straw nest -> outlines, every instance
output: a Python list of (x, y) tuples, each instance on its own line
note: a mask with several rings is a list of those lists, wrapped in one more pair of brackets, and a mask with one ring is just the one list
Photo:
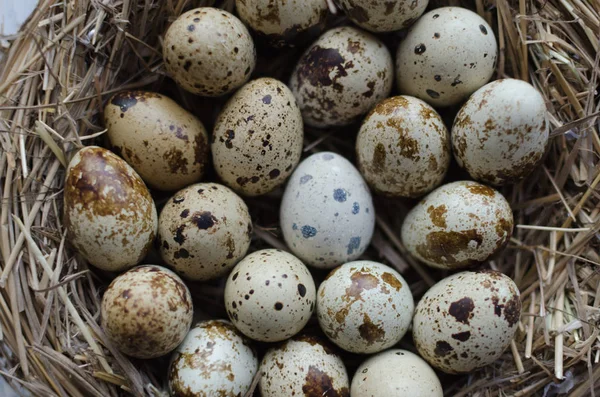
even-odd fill
[[(98, 325), (100, 295), (112, 276), (93, 270), (69, 248), (62, 222), (62, 193), (65, 165), (74, 151), (83, 145), (103, 142), (102, 105), (110, 94), (129, 87), (163, 91), (200, 117), (209, 128), (224, 99), (212, 100), (194, 97), (180, 90), (165, 76), (161, 54), (161, 36), (170, 22), (189, 7), (216, 5), (232, 11), (234, 1), (145, 0), (77, 1), (40, 0), (38, 7), (6, 51), (0, 70), (0, 253), (0, 309), (3, 375), (16, 389), (37, 395), (110, 396), (131, 392), (136, 395), (164, 395), (165, 359), (151, 362), (133, 361), (115, 351)], [(457, 0), (450, 0), (450, 5), (462, 5), (477, 11), (495, 28), (500, 49), (497, 77), (516, 77), (532, 82), (544, 95), (548, 105), (552, 139), (545, 161), (526, 181), (502, 190), (513, 205), (517, 226), (506, 253), (486, 266), (510, 274), (521, 289), (524, 309), (517, 336), (503, 357), (492, 365), (466, 376), (441, 378), (448, 396), (551, 395), (566, 393), (577, 397), (600, 392), (600, 346), (600, 256), (597, 249), (600, 225), (600, 140), (597, 123), (600, 107), (597, 88), (599, 73), (600, 6), (597, 0), (482, 0), (462, 4)], [(398, 237), (399, 225), (412, 202), (378, 199), (377, 232), (365, 257), (394, 265), (409, 281), (416, 298), (445, 273), (425, 269), (407, 255)], [(269, 246), (282, 247), (276, 216), (281, 191), (249, 202), (255, 225), (254, 249)], [(275, 76), (285, 81), (302, 49), (289, 49), (270, 56), (263, 49), (256, 76)], [(306, 131), (305, 151), (336, 150), (352, 158), (353, 144), (346, 133)], [(207, 315), (224, 317), (221, 282), (192, 287), (198, 307), (209, 307)], [(345, 356), (350, 374), (361, 358)], [(392, 46), (401, 33), (384, 37)], [(346, 22), (340, 15), (331, 18), (332, 25)], [(402, 347), (412, 349), (409, 336), (401, 342)], [(163, 203), (167, 196), (156, 194), (157, 204)], [(458, 170), (449, 179), (465, 178)], [(449, 5), (435, 0), (430, 6)]]

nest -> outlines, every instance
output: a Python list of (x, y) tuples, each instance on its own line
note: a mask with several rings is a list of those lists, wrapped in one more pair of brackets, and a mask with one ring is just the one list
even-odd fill
[[(101, 293), (113, 276), (89, 267), (70, 249), (62, 222), (62, 200), (65, 166), (73, 152), (84, 145), (103, 143), (102, 111), (104, 102), (112, 93), (133, 88), (162, 91), (198, 116), (209, 129), (225, 99), (198, 98), (184, 92), (165, 76), (161, 53), (161, 38), (168, 24), (186, 9), (201, 6), (217, 6), (233, 11), (234, 1), (186, 0), (147, 1), (43, 0), (11, 43), (0, 66), (0, 265), (1, 374), (17, 390), (35, 395), (114, 396), (128, 392), (137, 395), (165, 395), (166, 359), (149, 362), (133, 360), (120, 354), (109, 342), (98, 324)], [(575, 397), (599, 394), (600, 364), (600, 257), (599, 253), (600, 209), (600, 138), (598, 134), (600, 103), (598, 94), (600, 18), (598, 3), (593, 0), (482, 0), (469, 2), (452, 0), (448, 3), (474, 9), (494, 27), (500, 51), (496, 78), (513, 77), (531, 82), (546, 98), (551, 126), (551, 143), (544, 163), (524, 182), (501, 190), (512, 204), (517, 225), (505, 254), (484, 266), (510, 274), (521, 290), (524, 309), (514, 341), (502, 357), (492, 365), (466, 376), (441, 376), (447, 396), (516, 396), (568, 394)], [(373, 242), (363, 257), (391, 264), (407, 278), (416, 299), (446, 273), (425, 268), (407, 255), (398, 236), (402, 218), (413, 202), (377, 198), (377, 227)], [(265, 197), (248, 200), (256, 230), (252, 249), (271, 247), (285, 248), (279, 233), (276, 215), (281, 195), (280, 190)], [(270, 76), (286, 81), (302, 47), (277, 51), (261, 50), (258, 68), (253, 77)], [(305, 152), (332, 150), (354, 158), (351, 132), (306, 130)], [(197, 307), (210, 307), (206, 315), (223, 318), (222, 281), (191, 286)], [(344, 355), (350, 374), (362, 358)], [(401, 32), (384, 36), (393, 51)], [(462, 179), (466, 176), (454, 165), (449, 179)], [(347, 23), (339, 14), (331, 18), (330, 25)], [(159, 207), (169, 195), (154, 193)], [(408, 336), (399, 345), (414, 350)], [(449, 4), (433, 1), (430, 8)], [(452, 109), (445, 116), (450, 121), (454, 114)]]

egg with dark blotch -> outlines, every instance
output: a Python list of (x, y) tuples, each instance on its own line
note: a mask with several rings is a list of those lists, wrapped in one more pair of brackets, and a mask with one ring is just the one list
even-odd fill
[(370, 243), (373, 234), (375, 221), (375, 212), (370, 191), (357, 169), (346, 159), (338, 154), (330, 152), (321, 152), (312, 155), (301, 162), (288, 181), (281, 204), (280, 215), (280, 224), (284, 239), (291, 251), (305, 263), (318, 268), (331, 269), (343, 263), (357, 259), (366, 249)]
[(512, 234), (514, 220), (510, 205), (501, 193), (487, 186), (471, 181), (460, 181), (443, 185), (432, 192), (417, 204), (407, 215), (402, 226), (401, 237), (406, 249), (415, 257), (433, 267), (454, 270), (477, 265), (486, 261), (504, 249)]
[(297, 258), (286, 252), (274, 249), (265, 249), (253, 253), (245, 257), (231, 272), (226, 282), (224, 296), (226, 310), (231, 321), (241, 332), (252, 339), (264, 342), (278, 342), (289, 338), (300, 332), (310, 319), (316, 304), (316, 288), (311, 274), (304, 264)]
[(194, 94), (211, 97), (220, 96), (230, 92), (241, 86), (248, 80), (256, 65), (256, 50), (250, 32), (238, 18), (226, 11), (210, 7), (201, 7), (189, 11), (179, 16), (170, 26), (164, 36), (163, 51), (163, 56), (168, 74), (182, 88)]
[(198, 397), (205, 396), (243, 396), (251, 389), (252, 382), (259, 366), (258, 358), (249, 341), (229, 322), (222, 320), (209, 320), (200, 322), (193, 327), (175, 351), (169, 368), (168, 377), (170, 393), (174, 396)]
[(252, 233), (252, 222), (245, 202), (229, 188), (215, 183), (199, 183), (181, 190), (168, 200), (159, 217), (158, 235), (157, 242), (162, 259), (186, 280), (203, 281), (214, 279), (227, 274), (236, 263), (244, 257), (250, 245)]
[(389, 32), (399, 30), (408, 27), (418, 19), (424, 12), (429, 2), (428, 0), (390, 0), (392, 1), (372, 0), (368, 1), (362, 0), (338, 0), (337, 3), (347, 16), (357, 25), (367, 30), (374, 32)]
[(144, 265), (132, 269), (114, 279), (102, 297), (101, 312), (101, 326), (111, 342), (122, 352), (133, 357), (144, 359), (155, 358), (166, 354), (173, 350), (183, 341), (191, 326), (193, 314), (193, 306), (190, 292), (182, 280), (173, 272), (163, 267), (152, 265)]
[(224, 183), (241, 194), (248, 196), (256, 196), (268, 193), (284, 183), (300, 160), (302, 152), (304, 134), (302, 116), (294, 98), (288, 87), (279, 81), (271, 78), (262, 78), (248, 83), (235, 93), (222, 110), (217, 119), (212, 136), (212, 151), (215, 170)]
[(146, 256), (152, 245), (157, 229), (157, 214), (154, 202), (145, 184), (138, 174), (123, 160), (108, 150), (90, 145), (78, 151), (68, 165), (64, 191), (64, 221), (69, 241), (78, 252), (91, 264), (106, 271), (122, 271), (137, 264)]
[(153, 92), (133, 91), (124, 91), (112, 97), (104, 108), (104, 118), (108, 136), (113, 150), (125, 159), (151, 188), (162, 190), (176, 190), (199, 181), (204, 174), (209, 157), (208, 148), (208, 135), (203, 125), (199, 120), (168, 97)]
[(522, 307), (519, 290), (513, 280), (502, 273), (491, 271), (463, 272), (444, 278), (427, 291), (417, 306), (413, 322), (413, 338), (419, 354), (433, 366), (447, 373), (453, 374), (468, 373), (492, 363), (498, 359), (510, 344), (517, 330)]
[(258, 387), (262, 397), (302, 396), (311, 397), (349, 397), (349, 379), (344, 363), (337, 353), (326, 343), (315, 337), (303, 335), (289, 340), (279, 346), (269, 349), (262, 360), (260, 367), (262, 374)]
[(318, 128), (349, 125), (366, 113), (377, 103), (388, 96), (391, 90), (394, 76), (392, 57), (385, 45), (374, 36), (359, 29), (347, 26), (332, 29), (326, 32), (304, 52), (293, 72), (290, 82), (290, 87), (296, 98), (306, 124)]

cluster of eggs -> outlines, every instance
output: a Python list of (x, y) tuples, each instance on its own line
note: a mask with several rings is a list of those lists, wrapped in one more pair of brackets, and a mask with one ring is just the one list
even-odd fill
[[(103, 114), (112, 150), (92, 146), (81, 149), (69, 163), (65, 188), (65, 222), (71, 243), (94, 267), (120, 273), (103, 294), (101, 322), (109, 341), (123, 353), (143, 360), (173, 353), (168, 376), (170, 393), (177, 396), (245, 395), (259, 371), (261, 396), (443, 396), (442, 386), (433, 368), (449, 373), (466, 373), (494, 362), (503, 353), (516, 332), (521, 310), (518, 288), (509, 277), (494, 271), (464, 271), (487, 261), (505, 247), (513, 230), (513, 213), (503, 194), (486, 184), (497, 186), (521, 180), (540, 162), (549, 139), (543, 97), (527, 83), (509, 78), (488, 83), (496, 66), (497, 44), (491, 27), (475, 13), (458, 7), (442, 7), (423, 14), (428, 2), (338, 0), (338, 5), (359, 28), (346, 26), (325, 31), (301, 56), (287, 85), (270, 77), (249, 81), (256, 63), (256, 49), (248, 27), (275, 47), (291, 45), (322, 30), (329, 10), (325, 0), (298, 1), (236, 0), (239, 18), (225, 11), (208, 7), (189, 10), (172, 23), (165, 35), (163, 46), (166, 71), (184, 89), (201, 96), (219, 96), (235, 91), (218, 116), (210, 138), (202, 122), (165, 95), (132, 90), (112, 96)], [(409, 253), (429, 266), (460, 271), (438, 282), (416, 303), (405, 279), (392, 267), (359, 258), (370, 244), (376, 220), (371, 191), (390, 197), (423, 198), (405, 218), (400, 235)], [(291, 253), (269, 248), (248, 254), (253, 230), (250, 212), (242, 197), (265, 195), (286, 183), (280, 210), (280, 229)], [(356, 142), (357, 166), (334, 152), (318, 152), (301, 161), (305, 124), (317, 128), (347, 126), (364, 117)], [(223, 299), (229, 320), (203, 320), (192, 327), (194, 308), (186, 281), (201, 282), (227, 276)], [(387, 47), (373, 34), (409, 28), (398, 48), (395, 67)], [(359, 354), (373, 354), (362, 363), (351, 381), (336, 348)], [(443, 182), (453, 156), (475, 181)], [(449, 132), (435, 108), (457, 105), (465, 101)], [(328, 341), (301, 333), (314, 313)], [(411, 328), (418, 355), (393, 348)], [(173, 193), (159, 214), (148, 187)], [(154, 244), (165, 266), (139, 265)], [(250, 340), (283, 343), (271, 346), (260, 362)], [(201, 181), (211, 161), (222, 184)], [(307, 266), (331, 271), (319, 286)], [(389, 98), (394, 78), (402, 95)]]

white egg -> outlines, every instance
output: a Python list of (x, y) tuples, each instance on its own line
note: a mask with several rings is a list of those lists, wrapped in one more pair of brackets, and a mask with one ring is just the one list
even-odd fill
[(353, 353), (375, 353), (391, 347), (400, 341), (407, 331), (412, 319), (414, 308), (413, 297), (408, 285), (402, 276), (395, 270), (385, 265), (370, 261), (353, 261), (345, 264), (333, 270), (320, 285), (317, 296), (317, 313), (320, 326), (329, 339), (342, 348)]
[(487, 84), (472, 95), (456, 116), (452, 130), (452, 144), (455, 157), (460, 166), (466, 169), (472, 178), (495, 185), (500, 185), (516, 182), (530, 174), (541, 161), (548, 143), (549, 135), (545, 101), (542, 95), (530, 84), (521, 80), (511, 79), (503, 79)]
[(367, 249), (374, 231), (375, 215), (371, 194), (361, 175), (351, 163), (340, 155), (329, 152), (321, 152), (310, 156), (299, 165), (288, 181), (281, 204), (280, 219), (284, 239), (292, 252), (309, 265), (320, 268), (331, 268), (359, 257)]
[(195, 397), (208, 396), (239, 396), (244, 395), (250, 390), (254, 376), (258, 370), (259, 363), (255, 352), (247, 340), (235, 328), (231, 323), (221, 320), (211, 320), (201, 322), (191, 329), (184, 340), (173, 355), (168, 375), (170, 395)]
[(439, 379), (432, 368), (419, 356), (408, 351), (395, 349), (380, 353), (368, 359), (359, 366), (352, 380), (351, 387), (351, 397), (371, 397), (375, 396), (382, 397), (443, 397), (443, 390)]
[(395, 0), (385, 1), (377, 0), (373, 1), (357, 0), (337, 0), (339, 6), (354, 23), (363, 28), (373, 32), (388, 32), (398, 30), (409, 26), (422, 15), (428, 4), (429, 0)]
[(432, 365), (447, 373), (469, 373), (476, 369), (492, 363), (498, 359), (509, 345), (517, 329), (522, 306), (519, 291), (515, 283), (509, 277), (497, 272), (483, 271), (481, 272), (462, 272), (443, 279), (432, 287), (418, 303), (413, 321), (413, 338), (420, 355)]

